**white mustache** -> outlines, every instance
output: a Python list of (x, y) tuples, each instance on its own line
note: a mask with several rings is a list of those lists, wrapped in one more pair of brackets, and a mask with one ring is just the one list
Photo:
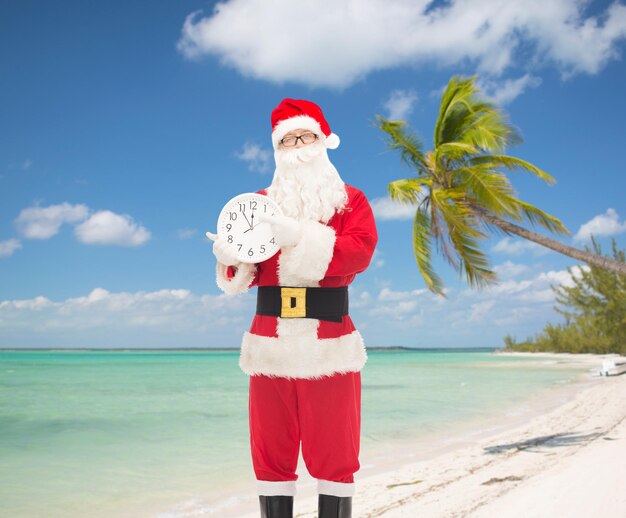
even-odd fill
[(295, 165), (309, 162), (322, 153), (324, 149), (319, 145), (313, 144), (301, 148), (289, 149), (277, 149), (275, 152), (275, 159), (277, 163), (288, 165)]

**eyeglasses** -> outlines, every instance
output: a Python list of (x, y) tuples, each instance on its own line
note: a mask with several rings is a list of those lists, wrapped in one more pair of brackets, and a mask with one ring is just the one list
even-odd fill
[(293, 147), (297, 145), (297, 141), (301, 140), (303, 144), (310, 144), (314, 142), (318, 139), (317, 135), (313, 133), (305, 133), (299, 136), (287, 136), (280, 140), (280, 143), (286, 147)]

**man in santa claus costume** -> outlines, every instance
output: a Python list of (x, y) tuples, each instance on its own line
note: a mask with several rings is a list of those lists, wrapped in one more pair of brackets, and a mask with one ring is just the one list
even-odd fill
[(262, 517), (275, 518), (292, 517), (296, 484), (296, 469), (301, 441), (303, 458), (310, 475), (317, 479), (320, 518), (346, 518), (351, 516), (352, 498), (355, 492), (354, 475), (359, 468), (361, 409), (361, 371), (367, 359), (365, 346), (348, 313), (348, 286), (370, 263), (378, 238), (372, 210), (363, 192), (343, 182), (326, 152), (339, 146), (339, 138), (331, 130), (319, 106), (306, 100), (285, 99), (271, 112), (272, 138), (276, 167), (271, 186), (258, 192), (271, 198), (282, 208), (283, 216), (265, 216), (261, 220), (271, 225), (275, 239), (281, 248), (273, 257), (257, 264), (240, 263), (222, 235), (216, 238), (212, 249), (217, 259), (217, 284), (227, 294), (237, 294), (257, 285), (257, 311), (250, 328), (243, 336), (239, 365), (249, 376), (249, 419), (251, 451)]

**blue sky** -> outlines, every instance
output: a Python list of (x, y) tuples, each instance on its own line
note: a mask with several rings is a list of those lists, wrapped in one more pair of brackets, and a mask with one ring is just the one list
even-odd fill
[(269, 119), (271, 110), (284, 97), (305, 98), (321, 104), (331, 128), (343, 141), (330, 155), (344, 181), (364, 191), (375, 209), (380, 242), (370, 268), (351, 285), (351, 313), (368, 346), (400, 345), (414, 347), (499, 346), (507, 333), (522, 339), (541, 330), (547, 322), (560, 322), (550, 285), (570, 281), (567, 268), (579, 262), (513, 238), (492, 237), (482, 243), (500, 277), (500, 285), (481, 291), (471, 290), (440, 257), (434, 263), (448, 290), (448, 299), (429, 294), (412, 258), (410, 214), (386, 200), (386, 183), (413, 174), (385, 146), (382, 134), (371, 124), (376, 114), (405, 118), (429, 148), (441, 90), (453, 74), (477, 75), (484, 93), (502, 105), (526, 141), (507, 151), (543, 168), (558, 180), (552, 187), (525, 173), (509, 174), (520, 198), (559, 218), (573, 234), (562, 241), (582, 248), (593, 231), (608, 254), (612, 237), (622, 249), (626, 242), (625, 170), (621, 150), (626, 113), (624, 52), (626, 33), (625, 3), (550, 0), (521, 2), (378, 0), (292, 3), (289, 9), (262, 0), (237, 0), (216, 5), (210, 2), (3, 2), (0, 19), (0, 347), (236, 347), (254, 312), (255, 291), (232, 298), (221, 294), (215, 284), (215, 261), (204, 231), (213, 230), (222, 205), (234, 195), (268, 186), (273, 173)]

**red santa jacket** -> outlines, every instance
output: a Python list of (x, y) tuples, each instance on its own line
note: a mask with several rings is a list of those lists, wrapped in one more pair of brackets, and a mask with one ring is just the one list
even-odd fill
[[(300, 240), (295, 246), (282, 248), (276, 255), (260, 263), (252, 264), (241, 263), (236, 270), (217, 263), (217, 285), (227, 294), (245, 293), (251, 286), (276, 286), (337, 287), (350, 285), (357, 274), (364, 271), (370, 263), (378, 238), (374, 217), (368, 200), (360, 190), (345, 184), (348, 200), (343, 212), (336, 212), (327, 224), (305, 219), (300, 220), (302, 230)], [(250, 329), (243, 335), (239, 365), (244, 372), (250, 375), (260, 374), (296, 378), (319, 378), (338, 372), (355, 372), (361, 370), (367, 359), (365, 346), (349, 315), (344, 315), (340, 323), (309, 318), (285, 318), (255, 314)], [(265, 188), (257, 193), (267, 194)]]

